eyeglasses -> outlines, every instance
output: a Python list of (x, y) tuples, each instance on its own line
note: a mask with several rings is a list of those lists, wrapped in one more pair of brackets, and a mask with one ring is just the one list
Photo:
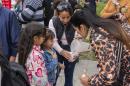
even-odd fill
[(57, 10), (62, 11), (62, 10), (71, 8), (71, 5), (69, 4), (61, 4), (63, 5), (58, 5), (57, 8)]

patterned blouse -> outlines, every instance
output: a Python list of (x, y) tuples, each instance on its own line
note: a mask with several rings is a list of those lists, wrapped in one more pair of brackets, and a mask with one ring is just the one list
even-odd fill
[(47, 83), (48, 85), (47, 73), (44, 60), (42, 56), (43, 51), (41, 49), (40, 51), (40, 46), (38, 46), (34, 45), (32, 50), (27, 59), (26, 63), (25, 67), (26, 65), (26, 71), (29, 78), (29, 79), (31, 86), (48, 86)]
[[(100, 33), (104, 34), (102, 35), (98, 33), (96, 32), (98, 31), (93, 30), (91, 36), (92, 40), (92, 44), (91, 45), (96, 55), (96, 56), (98, 63), (97, 68), (98, 66), (99, 72), (100, 73), (93, 75), (95, 76), (90, 77), (90, 78), (89, 82), (90, 86), (130, 86), (130, 50), (127, 50), (125, 45), (122, 45), (122, 49), (121, 46), (118, 46), (119, 42), (121, 45), (122, 43), (117, 40), (111, 35), (103, 29), (101, 28), (99, 28)], [(117, 81), (119, 81), (118, 83), (121, 85), (117, 85), (113, 84)], [(120, 56), (121, 58), (120, 62), (118, 61), (119, 59)], [(120, 51), (119, 49), (120, 47)], [(120, 69), (120, 73), (119, 71)]]

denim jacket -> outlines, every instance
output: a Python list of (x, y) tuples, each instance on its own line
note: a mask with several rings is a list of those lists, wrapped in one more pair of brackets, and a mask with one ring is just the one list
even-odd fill
[(51, 83), (55, 83), (56, 78), (56, 74), (58, 63), (58, 59), (56, 53), (54, 49), (50, 49), (52, 50), (44, 50), (44, 52), (43, 56), (45, 60), (45, 65), (47, 69), (48, 75), (48, 81)]

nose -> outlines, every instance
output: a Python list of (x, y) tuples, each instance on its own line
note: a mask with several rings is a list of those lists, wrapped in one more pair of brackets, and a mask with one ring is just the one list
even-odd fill
[(69, 20), (67, 19), (68, 18), (64, 19), (64, 22), (65, 24), (68, 23)]

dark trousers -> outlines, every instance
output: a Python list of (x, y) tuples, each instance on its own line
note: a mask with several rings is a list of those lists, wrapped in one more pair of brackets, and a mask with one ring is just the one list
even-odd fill
[[(65, 82), (64, 86), (73, 86), (73, 76), (75, 65), (77, 61), (73, 62), (70, 62), (67, 60), (62, 56), (58, 54), (58, 60), (60, 63), (64, 63), (65, 67), (64, 71), (65, 77)], [(70, 47), (68, 45), (64, 46), (62, 45), (61, 47), (66, 50), (70, 51)], [(57, 78), (57, 80), (60, 73), (61, 69), (59, 68), (58, 67)], [(54, 86), (57, 84), (55, 82)]]

